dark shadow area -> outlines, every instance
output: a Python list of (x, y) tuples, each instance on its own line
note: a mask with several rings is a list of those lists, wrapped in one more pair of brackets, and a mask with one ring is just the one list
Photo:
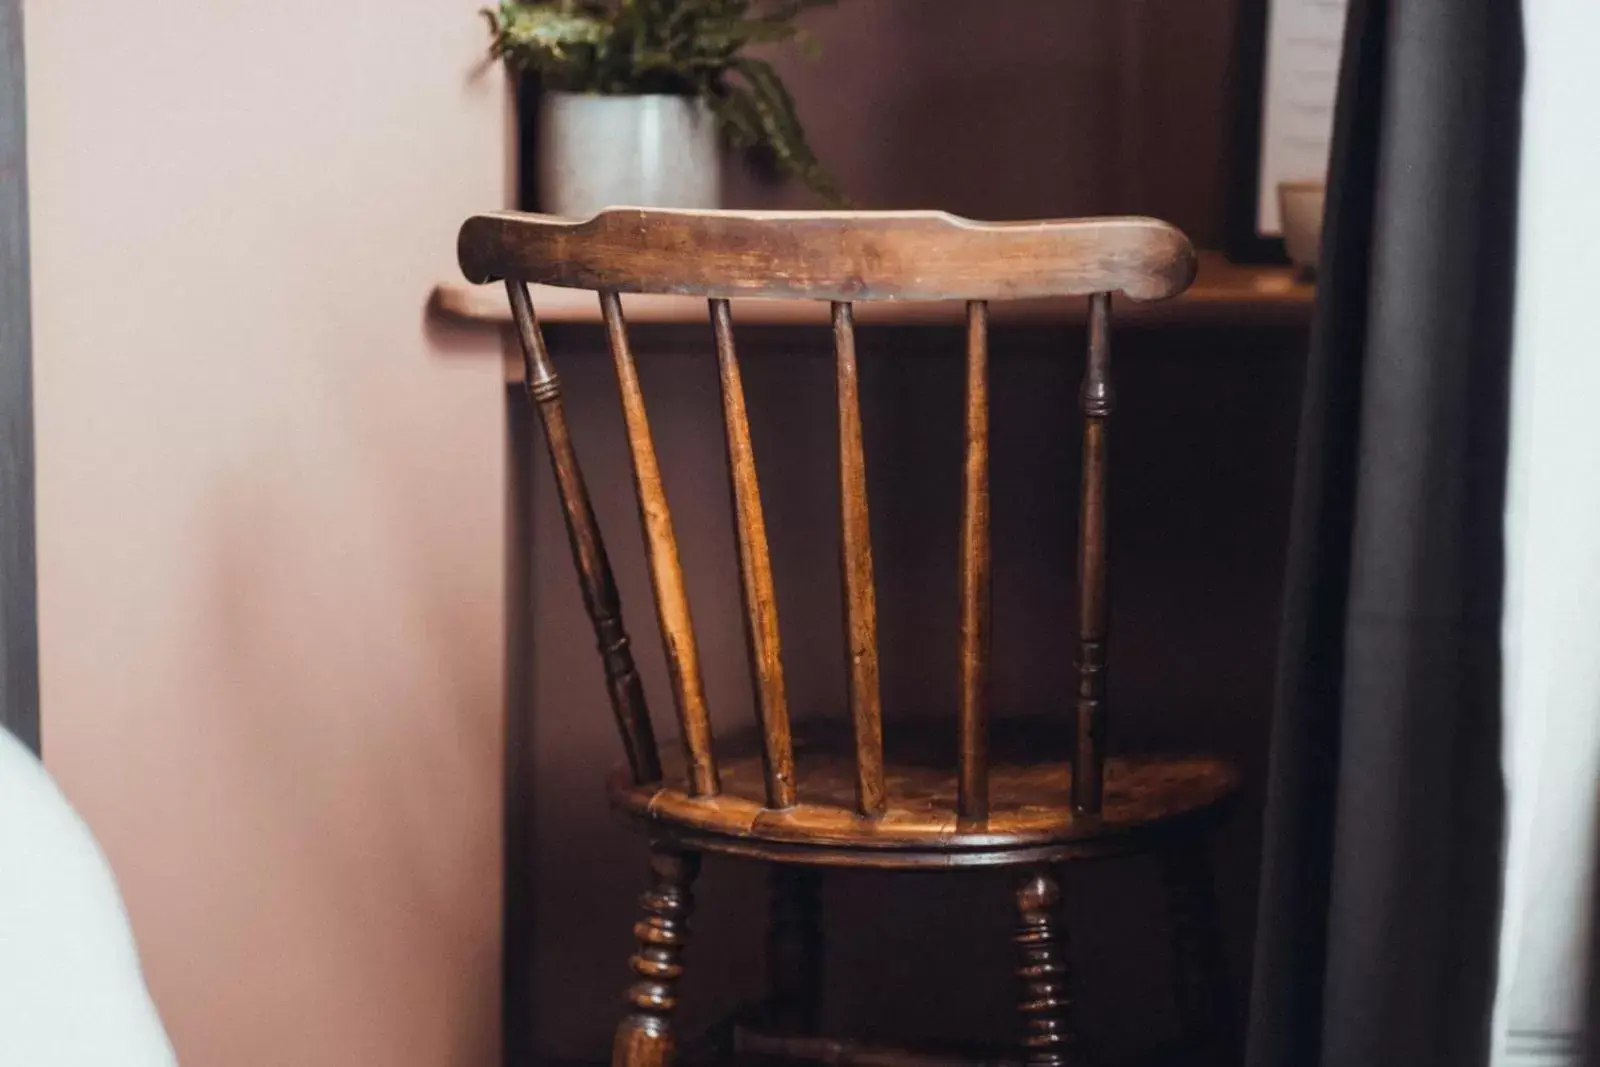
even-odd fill
[(522, 387), (507, 388), (507, 473), (508, 477), (506, 587), (506, 710), (503, 771), (504, 787), (503, 994), (503, 1055), (505, 1064), (530, 1064), (540, 1061), (534, 996), (537, 934), (533, 910), (524, 904), (536, 892), (539, 857), (533, 767), (534, 682), (533, 627), (536, 616), (531, 529), (536, 463), (544, 461), (533, 410)]

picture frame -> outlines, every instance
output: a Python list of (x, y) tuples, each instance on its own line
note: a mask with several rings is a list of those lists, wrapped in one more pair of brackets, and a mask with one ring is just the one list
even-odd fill
[(1348, 0), (1239, 0), (1236, 15), (1230, 106), (1232, 110), (1224, 246), (1230, 258), (1243, 263), (1286, 263), (1288, 259), (1282, 237), (1261, 227), (1276, 214), (1276, 201), (1264, 201), (1263, 174), (1273, 174), (1273, 183), (1321, 181), (1326, 174), (1341, 45)]
[(1257, 228), (1263, 100), (1266, 71), (1267, 31), (1269, 0), (1239, 0), (1236, 10), (1233, 59), (1229, 97), (1232, 119), (1229, 140), (1229, 162), (1225, 211), (1224, 250), (1230, 261), (1249, 264), (1285, 264), (1289, 262), (1282, 237), (1262, 234)]

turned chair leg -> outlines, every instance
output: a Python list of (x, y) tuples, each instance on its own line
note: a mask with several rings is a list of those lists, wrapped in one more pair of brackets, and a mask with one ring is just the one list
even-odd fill
[(821, 926), (821, 872), (816, 869), (779, 864), (771, 867), (771, 905), (767, 949), (768, 989), (764, 1021), (789, 1033), (815, 1034), (819, 1021), (822, 982), (823, 938)]
[(701, 865), (699, 854), (651, 848), (652, 887), (640, 899), (646, 916), (633, 927), (638, 947), (630, 962), (638, 979), (626, 993), (630, 1010), (616, 1030), (612, 1056), (612, 1067), (667, 1067), (672, 1062), (675, 1043), (670, 1019), (677, 1003), (677, 981), (683, 972), (682, 955), (688, 936), (688, 920), (693, 908), (692, 885)]
[(1162, 854), (1163, 878), (1167, 895), (1173, 954), (1175, 999), (1184, 1043), (1196, 1055), (1195, 1063), (1210, 1066), (1235, 1064), (1239, 1058), (1226, 977), (1211, 871), (1206, 844), (1201, 838), (1184, 840)]
[(1042, 869), (1024, 873), (1015, 892), (1020, 921), (1014, 939), (1019, 951), (1018, 973), (1023, 987), (1019, 1008), (1024, 1026), (1023, 1045), (1027, 1067), (1069, 1067), (1077, 1061), (1076, 1038), (1071, 1026), (1070, 971), (1067, 956), (1067, 934), (1059, 919), (1060, 888), (1054, 875)]

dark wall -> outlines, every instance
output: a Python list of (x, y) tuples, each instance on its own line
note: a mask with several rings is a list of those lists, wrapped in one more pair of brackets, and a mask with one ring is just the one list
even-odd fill
[[(1113, 432), (1113, 745), (1128, 748), (1211, 748), (1240, 758), (1255, 783), (1263, 760), (1301, 360), (1298, 331), (1127, 329), (1116, 337), (1119, 408)], [(530, 700), (513, 712), (512, 755), (527, 791), (515, 801), (510, 894), (513, 1044), (564, 1057), (603, 1060), (627, 972), (631, 925), (644, 874), (641, 841), (607, 812), (601, 781), (620, 756), (539, 436), (519, 395), (510, 402), (517, 460), (531, 477), (519, 487), (520, 600), (530, 675), (513, 681)], [(885, 708), (889, 718), (954, 715), (962, 367), (959, 330), (879, 328), (861, 336), (864, 417), (878, 580)], [(1081, 330), (998, 330), (994, 344), (994, 705), (999, 715), (1069, 709)], [(830, 1022), (842, 1029), (1003, 1038), (1012, 1022), (1011, 913), (1004, 880), (991, 875), (847, 875), (829, 876)], [(797, 716), (844, 716), (833, 366), (824, 330), (752, 328), (739, 334), (774, 561), (792, 704)], [(752, 722), (712, 341), (706, 328), (638, 329), (641, 372), (683, 555), (714, 719), (722, 736)], [(1068, 884), (1087, 1035), (1108, 1049), (1138, 1047), (1170, 1021), (1156, 873), (1133, 860), (1076, 871)], [(674, 735), (613, 373), (596, 329), (552, 329), (578, 448), (608, 542), (660, 735)], [(746, 864), (712, 860), (704, 873), (682, 1017), (690, 1031), (718, 1017), (761, 982), (763, 876)], [(1219, 879), (1236, 976), (1242, 980), (1253, 905), (1257, 798), (1222, 836)]]
[[(982, 218), (1019, 218), (1133, 212), (1162, 216), (1181, 226), (1203, 247), (1221, 246), (1230, 113), (1228, 71), (1236, 0), (841, 0), (837, 8), (813, 11), (806, 19), (822, 49), (816, 61), (791, 52), (778, 57), (816, 150), (862, 207), (939, 208)], [(734, 206), (811, 205), (803, 188), (764, 185), (747, 168), (735, 165), (729, 171), (729, 199)]]

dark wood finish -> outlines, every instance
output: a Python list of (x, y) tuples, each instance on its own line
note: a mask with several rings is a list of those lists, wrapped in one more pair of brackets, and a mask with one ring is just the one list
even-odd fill
[(745, 627), (758, 720), (763, 731), (768, 806), (778, 810), (795, 804), (794, 763), (772, 567), (744, 393), (733, 336), (731, 310), (727, 300), (711, 300), (710, 311), (717, 351), (745, 618)]
[(961, 595), (958, 716), (959, 750), (957, 812), (961, 819), (980, 824), (988, 817), (987, 685), (989, 652), (991, 561), (989, 479), (988, 306), (983, 301), (969, 303), (966, 399), (966, 450), (961, 541)]
[[(1194, 284), (1169, 301), (1127, 302), (1117, 309), (1117, 325), (1126, 330), (1221, 327), (1250, 331), (1286, 326), (1305, 328), (1317, 291), (1314, 284), (1296, 276), (1290, 267), (1243, 266), (1226, 260), (1219, 251), (1199, 251)], [(452, 280), (433, 286), (426, 314), (457, 326), (502, 326), (511, 323), (505, 293), (494, 286)], [(966, 322), (966, 301), (879, 301), (856, 305), (856, 326), (959, 326)], [(989, 326), (1077, 326), (1088, 321), (1088, 302), (1078, 296), (1045, 296), (1025, 301), (1001, 301), (989, 306)], [(827, 326), (832, 309), (822, 302), (803, 299), (735, 298), (732, 313), (741, 326)], [(634, 293), (621, 299), (631, 325), (699, 325), (706, 320), (706, 301), (688, 295)], [(602, 320), (593, 294), (545, 284), (533, 287), (533, 302), (539, 306), (539, 319), (547, 325), (598, 325)], [(1224, 349), (1201, 345), (1194, 350), (1197, 357)]]
[(978, 1045), (952, 1045), (941, 1043), (920, 1042), (891, 1044), (833, 1036), (774, 1032), (758, 1026), (744, 1026), (737, 1031), (733, 1051), (740, 1056), (798, 1060), (840, 1067), (1022, 1067), (1023, 1059), (1010, 1049), (989, 1048)]
[[(935, 1062), (927, 1056), (816, 1035), (822, 976), (817, 871), (827, 867), (927, 870), (1006, 866), (1023, 869), (1017, 893), (1025, 1061), (1036, 1067), (1068, 1067), (1074, 1056), (1057, 866), (1070, 861), (1154, 852), (1166, 854), (1182, 1013), (1190, 1033), (1205, 1029), (1209, 1049), (1224, 1047), (1209, 998), (1219, 996), (1201, 836), (1228, 808), (1239, 778), (1228, 762), (1200, 755), (1110, 754), (1107, 749), (1108, 423), (1113, 405), (1108, 348), (1113, 290), (1132, 296), (1172, 295), (1187, 285), (1194, 258), (1181, 234), (1149, 219), (980, 225), (929, 213), (762, 215), (627, 210), (579, 223), (509, 215), (471, 219), (462, 232), (463, 265), (471, 277), (510, 274), (509, 293), (527, 364), (526, 380), (545, 427), (580, 576), (602, 648), (631, 767), (608, 785), (615, 808), (644, 825), (652, 841), (655, 887), (646, 897), (628, 1016), (618, 1031), (614, 1060), (621, 1067), (665, 1067), (672, 1055), (671, 1017), (698, 855), (708, 852), (777, 863), (769, 935), (769, 990), (758, 1014), (742, 1013), (731, 1034), (744, 1051), (890, 1065)], [(880, 692), (877, 606), (853, 300), (968, 297), (958, 645), (955, 652), (956, 726), (917, 720), (885, 728)], [(1059, 716), (990, 718), (988, 704), (991, 572), (989, 338), (990, 298), (1088, 294), (1089, 350), (1082, 386), (1083, 439), (1074, 692), (1072, 729)], [(840, 545), (847, 664), (846, 713), (790, 721), (766, 522), (729, 300), (733, 294), (805, 296), (830, 302), (837, 370)], [(683, 570), (618, 291), (635, 289), (707, 296), (716, 352), (756, 727), (714, 746)], [(616, 370), (653, 592), (684, 744), (657, 755), (599, 535), (566, 427), (558, 386), (524, 283), (529, 280), (596, 286)]]
[(22, 10), (18, 0), (0, 0), (0, 723), (36, 753), (40, 749), (39, 685), (34, 486), (34, 456), (30, 273)]
[[(1220, 240), (1225, 193), (1231, 28), (1238, 0), (1182, 0), (1175, 2), (993, 0), (965, 7), (908, 3), (847, 3), (812, 24), (828, 61), (818, 64), (793, 55), (778, 60), (787, 84), (809, 113), (825, 117), (827, 160), (862, 204), (924, 204), (961, 210), (977, 218), (1067, 217), (1093, 210), (1140, 210), (1170, 219), (1199, 240)], [(727, 202), (774, 208), (810, 206), (813, 197), (795, 183), (775, 184), (744, 168), (728, 169)], [(891, 62), (883, 43), (894, 42)]]
[(1073, 1061), (1074, 1036), (1071, 1025), (1070, 970), (1066, 932), (1058, 915), (1062, 893), (1055, 877), (1046, 869), (1023, 872), (1016, 891), (1019, 925), (1014, 939), (1019, 953), (1018, 975), (1023, 986), (1019, 1008), (1024, 1030), (1022, 1041), (1029, 1067), (1068, 1067)]
[(1173, 953), (1174, 992), (1185, 1048), (1199, 1067), (1221, 1067), (1238, 1062), (1238, 1037), (1232, 1014), (1209, 859), (1206, 850), (1193, 840), (1181, 839), (1161, 854)]
[(598, 641), (611, 706), (619, 729), (632, 782), (638, 785), (661, 781), (660, 759), (642, 684), (634, 662), (609, 561), (568, 428), (559, 379), (545, 345), (525, 284), (511, 279), (506, 285), (525, 365), (526, 390), (537, 409), (546, 442), (584, 603)]
[(629, 962), (638, 979), (626, 993), (630, 1010), (616, 1030), (612, 1059), (614, 1067), (668, 1067), (672, 1062), (676, 1042), (671, 1023), (678, 999), (677, 983), (683, 972), (683, 951), (688, 938), (688, 922), (693, 909), (692, 887), (700, 866), (699, 855), (658, 846), (651, 849), (652, 886), (640, 900), (646, 916), (633, 927), (638, 949)]
[(823, 939), (820, 871), (811, 867), (778, 865), (771, 869), (772, 896), (767, 947), (768, 989), (763, 1021), (793, 1033), (814, 1034), (820, 1018), (823, 975)]
[[(1187, 819), (1157, 829), (1145, 828), (1119, 836), (1087, 837), (1044, 844), (953, 850), (945, 841), (924, 847), (864, 849), (856, 845), (798, 844), (787, 841), (732, 837), (687, 826), (674, 826), (672, 840), (681, 847), (746, 860), (777, 864), (784, 863), (822, 868), (914, 872), (996, 869), (1117, 859), (1147, 854), (1175, 836), (1210, 829), (1211, 820)], [(650, 816), (641, 820), (648, 827)]]
[(1108, 423), (1114, 404), (1109, 362), (1110, 295), (1100, 293), (1091, 298), (1088, 359), (1080, 397), (1083, 420), (1083, 441), (1078, 562), (1078, 620), (1076, 730), (1077, 737), (1071, 795), (1074, 810), (1093, 816), (1101, 811), (1106, 720), (1106, 649), (1108, 614), (1107, 535)]
[(856, 810), (863, 816), (879, 816), (885, 809), (882, 720), (877, 637), (876, 601), (852, 307), (838, 301), (832, 306), (837, 360), (842, 569), (844, 586), (850, 712), (855, 734), (856, 780)]
[[(1309, 322), (1315, 293), (1314, 284), (1296, 276), (1289, 267), (1236, 265), (1214, 251), (1199, 251), (1195, 283), (1172, 300), (1127, 303), (1117, 309), (1117, 325), (1124, 329), (1224, 327), (1243, 331), (1282, 327), (1302, 328)], [(496, 326), (510, 324), (510, 311), (501, 289), (453, 279), (437, 284), (430, 296), (427, 314), (463, 326)], [(928, 302), (882, 301), (857, 304), (855, 312), (857, 326), (961, 326), (966, 322), (968, 300)], [(1086, 323), (1088, 302), (1080, 297), (1046, 297), (993, 303), (989, 311), (993, 328), (1028, 326), (1068, 327)], [(828, 303), (800, 298), (737, 298), (732, 301), (734, 316), (741, 326), (828, 326), (831, 313)], [(701, 325), (705, 316), (705, 301), (695, 297), (633, 293), (622, 299), (631, 325)], [(532, 290), (544, 324), (600, 324), (601, 316), (591, 292), (541, 285)], [(1200, 345), (1195, 355), (1221, 350)]]
[(1169, 223), (1138, 217), (995, 223), (976, 222), (937, 212), (754, 213), (614, 208), (582, 221), (512, 212), (477, 215), (463, 224), (458, 243), (459, 261), (468, 280), (481, 283), (508, 277), (573, 288), (725, 298), (740, 296), (794, 297), (841, 302), (881, 300), (1001, 300), (1121, 292), (1136, 300), (1160, 300), (1181, 293), (1193, 279), (1197, 261), (1187, 238)]
[[(1062, 803), (1071, 777), (1063, 731), (1052, 721), (1000, 720), (993, 725), (989, 818), (979, 827), (958, 818), (950, 731), (923, 724), (903, 723), (894, 731), (882, 812), (876, 819), (859, 817), (853, 802), (858, 788), (855, 745), (851, 732), (836, 720), (803, 723), (794, 734), (798, 785), (796, 806), (778, 811), (766, 807), (760, 736), (750, 732), (724, 740), (721, 764), (723, 792), (712, 801), (697, 799), (672, 784), (635, 786), (623, 775), (611, 782), (612, 799), (624, 811), (686, 831), (697, 831), (727, 840), (696, 839), (698, 849), (759, 856), (770, 845), (769, 859), (792, 859), (808, 846), (845, 848), (863, 852), (862, 862), (893, 866), (942, 865), (947, 855), (1060, 845), (1075, 856), (1100, 848), (1112, 855), (1218, 813), (1237, 785), (1237, 774), (1225, 760), (1195, 756), (1117, 756), (1107, 761), (1105, 805), (1098, 819), (1083, 819)], [(678, 779), (679, 756), (666, 752), (666, 782)], [(888, 854), (909, 849), (918, 856)]]
[(709, 713), (705, 697), (697, 646), (673, 524), (637, 373), (617, 293), (603, 289), (599, 296), (616, 370), (633, 469), (636, 495), (647, 548), (647, 558), (674, 700), (688, 762), (687, 777), (691, 796), (714, 796), (719, 790)]

